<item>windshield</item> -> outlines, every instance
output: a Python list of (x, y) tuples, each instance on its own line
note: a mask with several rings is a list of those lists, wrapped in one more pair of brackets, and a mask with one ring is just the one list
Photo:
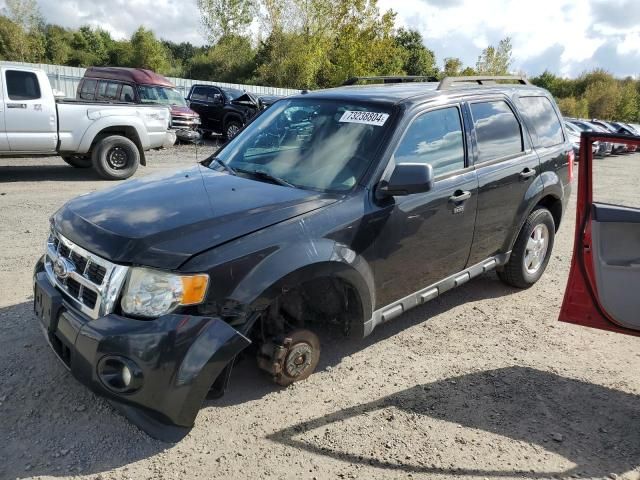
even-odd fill
[(241, 90), (237, 89), (225, 88), (221, 88), (221, 89), (225, 94), (225, 95), (229, 100), (233, 100), (243, 95), (245, 92)]
[(376, 105), (356, 104), (346, 104), (342, 102), (310, 99), (291, 99), (278, 102), (268, 109), (217, 154), (218, 158), (241, 175), (245, 173), (260, 173), (263, 179), (265, 173), (297, 187), (326, 191), (346, 191), (355, 186), (371, 163), (389, 125), (390, 108)]
[(169, 87), (143, 85), (138, 86), (141, 103), (150, 104), (157, 104), (177, 106), (186, 106), (186, 101), (176, 89)]

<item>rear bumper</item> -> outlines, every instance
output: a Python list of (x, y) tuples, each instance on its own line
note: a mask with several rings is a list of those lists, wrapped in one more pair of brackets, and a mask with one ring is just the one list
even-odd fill
[[(237, 354), (251, 343), (248, 339), (219, 318), (171, 314), (149, 321), (137, 320), (113, 314), (92, 320), (76, 310), (48, 280), (45, 273), (36, 267), (34, 278), (34, 308), (39, 312), (45, 302), (47, 312), (39, 316), (46, 337), (56, 354), (69, 369), (75, 378), (96, 393), (106, 398), (131, 421), (153, 437), (165, 441), (177, 441), (188, 433), (211, 386)], [(122, 391), (109, 384), (108, 374), (114, 372), (104, 365), (121, 365), (131, 366), (133, 391)]]

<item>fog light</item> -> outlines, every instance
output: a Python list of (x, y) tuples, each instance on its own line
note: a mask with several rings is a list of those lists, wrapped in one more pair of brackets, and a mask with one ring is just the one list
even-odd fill
[(98, 364), (97, 370), (98, 376), (103, 385), (108, 389), (117, 393), (131, 393), (141, 388), (143, 381), (143, 376), (142, 371), (135, 362), (124, 357), (116, 356), (108, 356), (102, 358)]

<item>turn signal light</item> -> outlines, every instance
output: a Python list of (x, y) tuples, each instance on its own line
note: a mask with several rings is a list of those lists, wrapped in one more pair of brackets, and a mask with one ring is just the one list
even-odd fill
[(183, 293), (181, 303), (183, 305), (192, 305), (201, 303), (204, 299), (206, 293), (208, 282), (208, 275), (193, 275), (191, 276), (182, 276), (181, 279), (183, 287)]

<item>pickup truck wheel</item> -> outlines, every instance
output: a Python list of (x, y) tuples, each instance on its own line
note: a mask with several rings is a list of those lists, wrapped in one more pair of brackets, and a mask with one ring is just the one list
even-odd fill
[(225, 138), (229, 140), (236, 136), (241, 129), (242, 127), (241, 123), (235, 120), (229, 120), (226, 124), (224, 134)]
[(129, 139), (125, 137), (117, 135), (113, 135), (103, 139), (94, 147), (92, 157), (94, 167), (100, 176), (109, 180), (122, 180), (128, 178), (134, 174), (140, 163), (140, 155), (137, 146)]
[(64, 161), (71, 166), (75, 168), (89, 168), (92, 166), (92, 162), (91, 158), (87, 156), (77, 155), (71, 155), (67, 156), (62, 156), (63, 161)]
[(497, 272), (500, 279), (509, 285), (519, 288), (528, 288), (537, 282), (544, 272), (550, 258), (554, 243), (555, 235), (555, 223), (551, 212), (544, 208), (537, 208), (529, 215), (518, 236), (508, 263), (503, 268)]

